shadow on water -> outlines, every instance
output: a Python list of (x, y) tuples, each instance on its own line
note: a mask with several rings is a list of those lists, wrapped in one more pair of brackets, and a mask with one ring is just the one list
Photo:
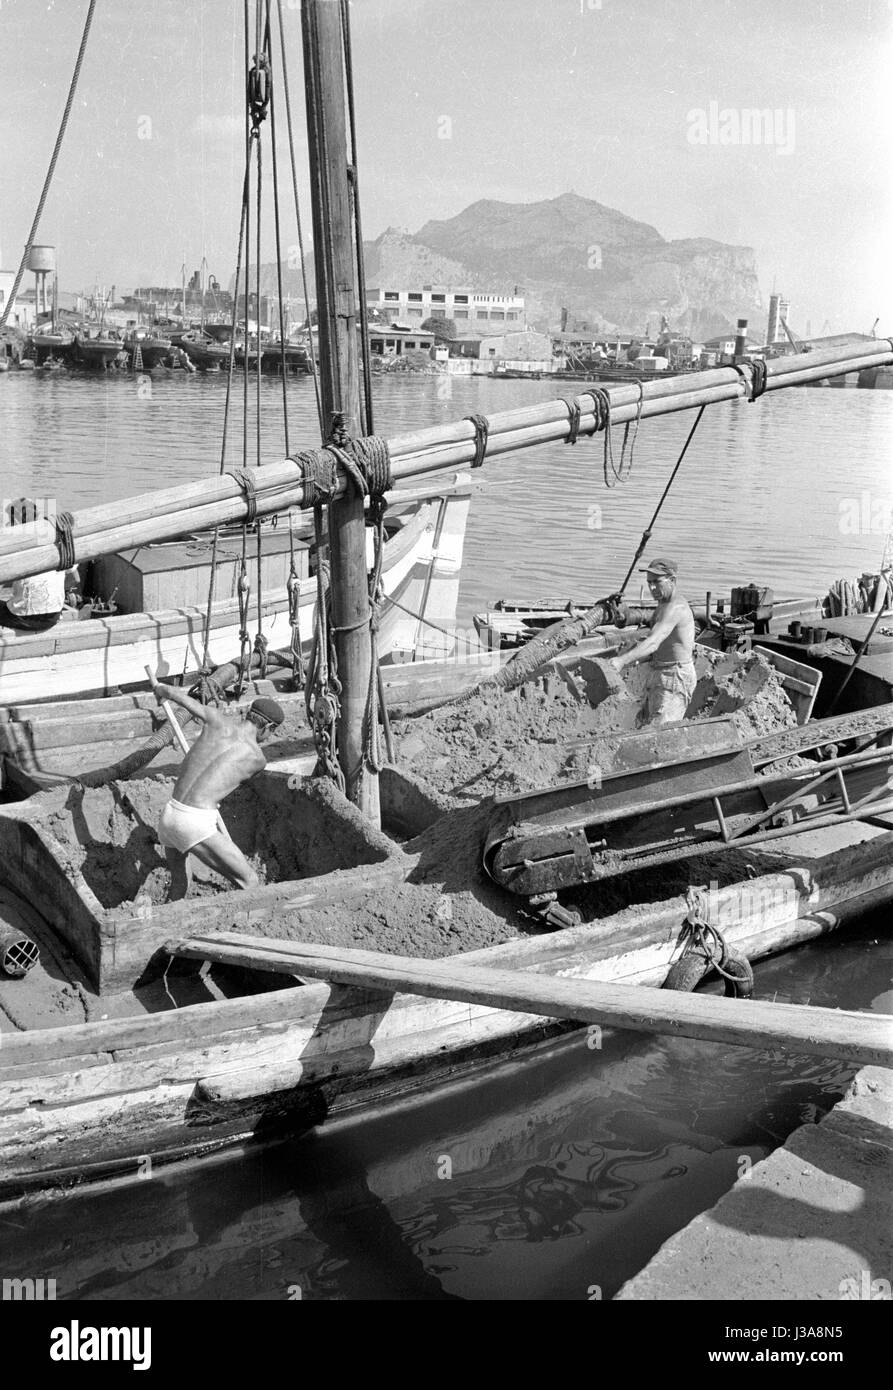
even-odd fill
[[(433, 1089), (427, 1097), (333, 1123), (298, 1140), (162, 1171), (147, 1179), (0, 1215), (5, 1264), (57, 1279), (59, 1298), (400, 1300), (607, 1299), (648, 1261), (666, 1239), (729, 1190), (744, 1166), (769, 1154), (797, 1127), (817, 1122), (845, 1092), (854, 1072), (836, 1062), (612, 1031), (593, 1049), (589, 1032), (582, 1030), (489, 1068), (479, 1081)], [(891, 956), (878, 915), (859, 929), (756, 966), (758, 997), (854, 1008), (887, 1007)], [(809, 1233), (809, 1214), (782, 1203), (771, 1215), (781, 1233)]]

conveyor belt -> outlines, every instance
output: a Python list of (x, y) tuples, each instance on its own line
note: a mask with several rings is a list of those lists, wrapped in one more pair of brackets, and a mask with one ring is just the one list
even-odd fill
[(533, 896), (697, 854), (746, 847), (777, 838), (852, 820), (871, 820), (893, 811), (893, 747), (869, 747), (848, 756), (818, 763), (801, 772), (758, 776), (754, 763), (765, 764), (811, 747), (822, 746), (858, 736), (876, 741), (893, 731), (893, 705), (822, 721), (738, 747), (715, 748), (672, 762), (613, 773), (597, 780), (564, 784), (497, 801), (484, 850), (484, 864), (493, 879), (514, 893)]

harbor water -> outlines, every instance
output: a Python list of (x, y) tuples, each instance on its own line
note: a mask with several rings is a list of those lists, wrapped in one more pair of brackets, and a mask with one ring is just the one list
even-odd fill
[[(756, 402), (719, 404), (706, 411), (655, 530), (650, 551), (679, 561), (681, 588), (693, 602), (752, 580), (787, 598), (823, 594), (834, 579), (879, 569), (893, 509), (893, 396), (887, 392), (800, 387), (769, 394)], [(497, 598), (597, 598), (618, 588), (694, 419), (694, 411), (641, 422), (627, 482), (608, 490), (604, 484), (603, 437), (554, 444), (494, 458), (485, 464), (468, 524), (458, 615), (461, 626)], [(68, 510), (209, 476), (219, 469), (225, 376), (154, 373), (136, 377), (9, 373), (0, 378), (0, 493), (54, 499), (58, 509)], [(487, 414), (584, 390), (570, 383), (386, 375), (375, 379), (375, 430), (387, 436), (480, 412)], [(312, 380), (299, 376), (288, 381), (289, 439), (292, 451), (319, 443)], [(284, 447), (280, 381), (262, 377), (263, 463), (281, 457)], [(241, 426), (238, 422), (229, 439), (226, 467), (242, 465)], [(254, 443), (255, 380), (249, 390), (249, 442)], [(619, 463), (623, 427), (614, 429), (614, 463)], [(236, 413), (241, 406), (241, 381), (237, 378)]]
[[(606, 1301), (656, 1253), (662, 1243), (715, 1201), (800, 1125), (815, 1123), (844, 1094), (854, 1072), (835, 1062), (639, 1034), (582, 1030), (486, 1070), (483, 1080), (436, 1089), (420, 1101), (327, 1126), (294, 1141), (161, 1169), (144, 1160), (130, 1182), (0, 1212), (0, 1246), (4, 1267), (55, 1280), (58, 1300), (355, 1300)], [(885, 912), (848, 932), (755, 966), (757, 998), (888, 1012), (891, 1004), (891, 953)]]
[[(488, 1069), (482, 1080), (434, 1090), (422, 1100), (328, 1127), (291, 1142), (164, 1169), (149, 1163), (132, 1181), (0, 1213), (3, 1266), (57, 1279), (58, 1299), (354, 1299), (609, 1300), (660, 1246), (800, 1124), (818, 1120), (842, 1095), (854, 1073), (836, 1063), (627, 1033), (607, 1033), (596, 1048), (585, 1030)], [(694, 602), (753, 580), (781, 596), (822, 595), (836, 578), (879, 569), (890, 524), (893, 404), (887, 392), (800, 388), (706, 412), (648, 549), (679, 561), (681, 586)], [(596, 598), (618, 587), (694, 417), (687, 413), (641, 423), (627, 481), (605, 489), (602, 438), (543, 447), (489, 461), (472, 503), (460, 592), (460, 624), (497, 598)], [(11, 372), (0, 378), (0, 494), (52, 499), (58, 510), (81, 507), (208, 476), (219, 468), (224, 377), (33, 376)], [(845, 934), (763, 963), (756, 968), (757, 998), (889, 1011), (891, 958), (881, 913)], [(441, 380), (422, 376), (375, 380), (376, 431), (386, 436), (478, 412), (487, 414), (584, 388), (539, 381)], [(312, 382), (302, 377), (287, 382), (292, 451), (318, 442)], [(264, 463), (282, 455), (281, 383), (263, 379)], [(226, 467), (241, 466), (241, 428), (231, 438)]]

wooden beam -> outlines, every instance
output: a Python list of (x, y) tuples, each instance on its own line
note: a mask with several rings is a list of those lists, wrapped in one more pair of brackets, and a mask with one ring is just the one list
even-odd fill
[[(319, 334), (319, 372), (325, 439), (331, 439), (336, 415), (352, 439), (364, 434), (360, 416), (356, 278), (351, 190), (349, 185), (345, 101), (345, 74), (340, 0), (303, 0), (302, 23)], [(366, 729), (371, 667), (370, 609), (366, 557), (364, 501), (352, 491), (330, 504), (330, 534), (332, 615), (341, 685), (338, 753), (347, 795), (376, 825), (380, 825), (378, 778), (365, 764), (366, 737), (377, 733)]]
[[(246, 520), (247, 505), (242, 486), (230, 474), (76, 511), (73, 531), (79, 561), (152, 541), (173, 539), (196, 530)], [(747, 396), (745, 381), (732, 367), (723, 367), (641, 384), (606, 384), (613, 424), (665, 414)], [(394, 482), (472, 463), (475, 456), (475, 429), (466, 419), (400, 435), (388, 440)], [(866, 368), (893, 365), (893, 342), (883, 339), (786, 357), (767, 361), (767, 392)], [(559, 399), (490, 415), (487, 458), (568, 438), (568, 406)], [(33, 526), (10, 528), (0, 539), (0, 583), (58, 568), (59, 556), (55, 543)], [(257, 513), (263, 516), (307, 505), (310, 491), (292, 460), (262, 465), (255, 476)], [(580, 435), (592, 435), (595, 423), (595, 404), (591, 391), (578, 396), (581, 408)], [(346, 475), (339, 465), (336, 492), (341, 496), (347, 487)]]
[(398, 991), (581, 1022), (723, 1043), (761, 1050), (780, 1047), (797, 1054), (835, 1058), (854, 1065), (893, 1066), (893, 1028), (889, 1017), (809, 1006), (728, 999), (638, 986), (601, 983), (464, 964), (459, 958), (434, 961), (227, 933), (167, 943), (170, 954), (313, 978), (369, 989)]

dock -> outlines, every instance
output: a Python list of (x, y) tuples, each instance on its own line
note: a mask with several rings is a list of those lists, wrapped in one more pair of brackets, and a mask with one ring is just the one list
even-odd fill
[(794, 1131), (780, 1148), (745, 1172), (716, 1205), (669, 1239), (641, 1272), (620, 1288), (616, 1300), (813, 1301), (890, 1300), (893, 1255), (893, 1075), (888, 1069), (866, 1067), (857, 1074), (849, 1093), (818, 1125), (806, 1124)]

